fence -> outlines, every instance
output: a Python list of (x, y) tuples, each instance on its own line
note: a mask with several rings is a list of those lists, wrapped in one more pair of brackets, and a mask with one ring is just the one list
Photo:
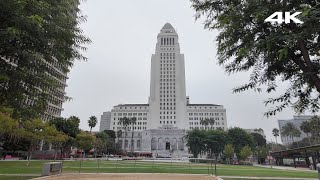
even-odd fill
[(87, 159), (79, 158), (72, 159), (68, 159), (63, 161), (63, 172), (72, 173), (172, 173), (195, 174), (206, 174), (210, 175), (217, 174), (215, 171), (214, 165), (215, 159), (168, 159), (163, 158), (155, 159), (139, 159), (131, 158), (133, 159), (102, 158), (96, 158), (92, 159), (86, 158)]

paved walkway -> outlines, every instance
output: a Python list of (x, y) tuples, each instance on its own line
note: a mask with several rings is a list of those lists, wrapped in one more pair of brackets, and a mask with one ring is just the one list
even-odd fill
[(253, 177), (237, 176), (218, 176), (223, 179), (223, 178), (238, 179), (256, 179), (269, 180), (267, 179), (274, 180), (317, 180), (319, 179), (311, 178), (293, 178), (277, 177)]
[[(307, 168), (303, 168), (299, 167), (296, 168), (287, 166), (272, 166), (273, 169), (287, 170), (300, 171), (315, 172), (316, 172), (315, 170), (311, 170)], [(254, 164), (254, 166), (258, 167), (271, 168), (271, 166), (269, 165), (264, 165)]]

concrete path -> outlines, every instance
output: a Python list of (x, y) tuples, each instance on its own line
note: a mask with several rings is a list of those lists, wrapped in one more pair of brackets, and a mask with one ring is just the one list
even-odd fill
[[(316, 172), (315, 170), (311, 170), (307, 168), (303, 168), (299, 167), (296, 168), (287, 166), (272, 166), (273, 169), (287, 170), (300, 171), (312, 172)], [(254, 164), (254, 166), (258, 167), (271, 168), (271, 166), (269, 165), (264, 165)]]
[(271, 180), (317, 180), (319, 179), (311, 178), (293, 178), (277, 177), (253, 177), (237, 176), (218, 176), (223, 179), (225, 178), (236, 179), (259, 179), (266, 180), (270, 179)]

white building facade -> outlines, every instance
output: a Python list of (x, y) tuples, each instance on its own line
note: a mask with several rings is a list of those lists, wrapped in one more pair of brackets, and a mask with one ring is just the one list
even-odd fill
[[(150, 95), (148, 104), (122, 104), (115, 106), (111, 111), (111, 120), (110, 129), (115, 131), (124, 130), (123, 126), (120, 122), (121, 118), (126, 117), (131, 118), (136, 117), (137, 121), (135, 125), (129, 125), (127, 128), (127, 135), (125, 139), (123, 134), (119, 142), (126, 151), (132, 150), (137, 151), (150, 152), (155, 156), (165, 156), (167, 157), (188, 156), (188, 151), (184, 137), (185, 137), (187, 130), (197, 129), (215, 129), (220, 128), (226, 131), (227, 127), (226, 109), (222, 105), (210, 104), (190, 104), (188, 95), (186, 97), (185, 68), (184, 55), (180, 53), (179, 38), (174, 28), (167, 22), (160, 31), (157, 37), (157, 41), (155, 53), (151, 57), (151, 70)], [(207, 118), (214, 118), (216, 123), (205, 127), (199, 122)], [(134, 134), (132, 139), (132, 133)]]

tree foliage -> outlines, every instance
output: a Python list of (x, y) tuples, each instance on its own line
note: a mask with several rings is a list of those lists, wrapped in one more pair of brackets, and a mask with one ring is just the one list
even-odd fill
[(250, 147), (252, 147), (254, 142), (252, 136), (244, 130), (240, 128), (236, 127), (234, 128), (230, 128), (227, 132), (232, 144), (233, 144), (235, 149), (235, 153), (239, 154), (241, 149), (245, 146), (248, 145)]
[(92, 127), (93, 128), (96, 126), (97, 122), (97, 117), (95, 116), (91, 116), (88, 121), (88, 124), (90, 128), (90, 132), (92, 131)]
[(280, 134), (280, 133), (279, 129), (275, 128), (272, 130), (273, 137), (274, 136), (276, 139), (276, 145), (277, 143), (277, 138)]
[(252, 153), (251, 148), (247, 145), (243, 147), (240, 151), (239, 155), (240, 159), (245, 160), (250, 156), (252, 155)]
[(81, 149), (86, 153), (87, 153), (92, 149), (93, 149), (96, 143), (96, 137), (93, 135), (89, 133), (82, 131), (76, 136), (75, 140), (76, 144), (75, 142), (77, 148), (80, 149)]
[(252, 137), (253, 137), (254, 143), (256, 147), (261, 147), (266, 145), (266, 140), (261, 134), (255, 133), (251, 133)]
[(225, 156), (229, 158), (229, 164), (231, 164), (231, 159), (234, 155), (235, 151), (234, 153), (234, 148), (232, 144), (227, 144), (224, 146), (224, 149), (223, 153)]
[[(230, 74), (241, 72), (251, 71), (249, 82), (232, 90), (236, 93), (248, 90), (253, 89), (259, 92), (264, 91), (268, 93), (277, 90), (278, 81), (289, 83), (289, 87), (283, 94), (278, 97), (271, 98), (265, 101), (265, 105), (272, 104), (276, 106), (264, 114), (268, 116), (273, 115), (285, 108), (292, 106), (296, 112), (303, 113), (306, 109), (316, 113), (319, 109), (320, 76), (319, 75), (320, 68), (319, 64), (320, 58), (320, 22), (320, 5), (318, 1), (293, 0), (280, 1), (272, 0), (249, 0), (245, 1), (235, 0), (191, 0), (193, 9), (196, 11), (196, 18), (204, 17), (205, 28), (211, 30), (218, 30), (219, 34), (216, 40), (218, 43), (218, 63), (224, 66), (226, 72)], [(295, 12), (299, 11), (303, 14), (298, 18), (303, 21), (303, 24), (295, 24), (294, 22), (278, 24), (264, 22), (265, 19), (276, 11), (285, 12)]]
[(53, 96), (65, 97), (65, 95), (60, 93), (61, 83), (52, 76), (56, 75), (52, 68), (53, 65), (61, 71), (67, 73), (76, 59), (83, 60), (88, 60), (81, 53), (85, 49), (84, 45), (90, 43), (90, 39), (84, 36), (79, 24), (86, 20), (78, 7), (80, 0), (57, 0), (53, 1), (49, 0), (9, 0), (5, 1), (0, 1), (0, 90), (0, 106), (8, 107), (13, 109), (13, 116), (24, 119), (29, 120), (37, 117), (44, 112), (49, 99), (54, 104), (59, 104), (60, 102), (53, 100)]

